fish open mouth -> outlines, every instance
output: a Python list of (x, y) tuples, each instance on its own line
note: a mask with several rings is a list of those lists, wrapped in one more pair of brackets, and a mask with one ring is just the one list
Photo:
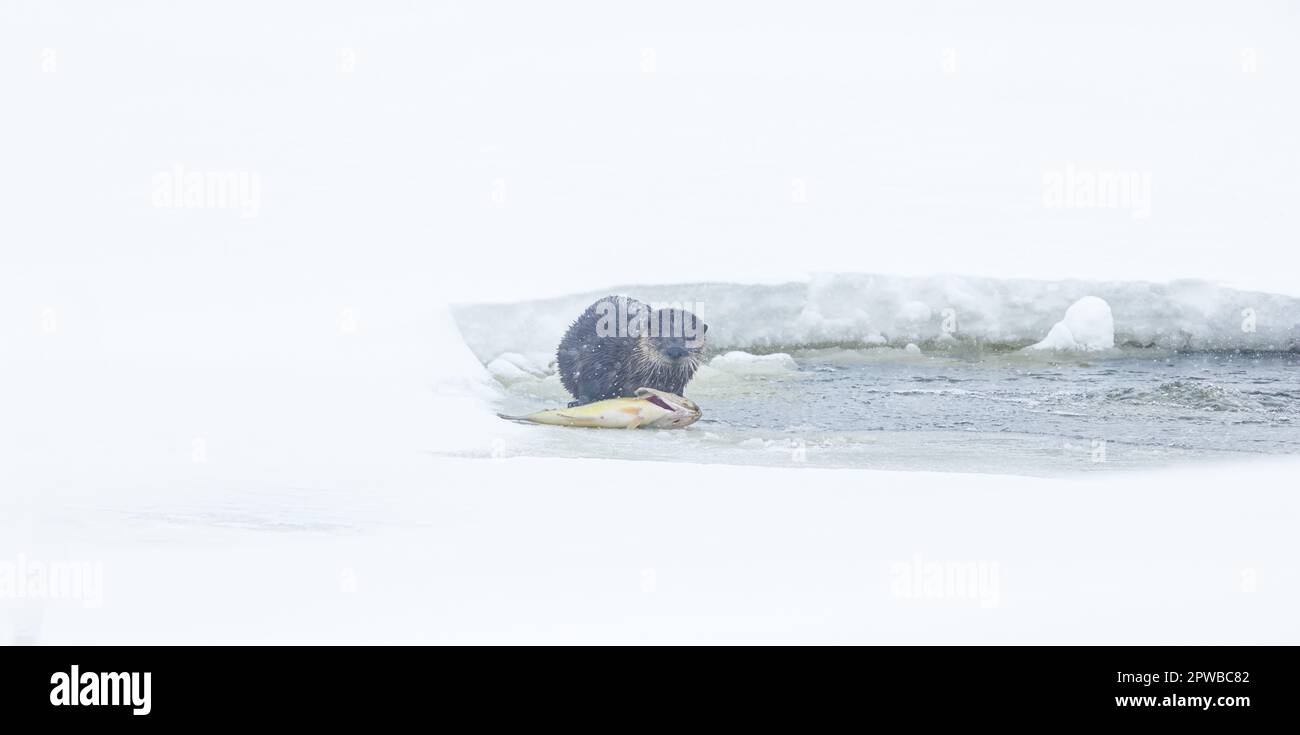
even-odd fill
[(673, 406), (654, 394), (648, 394), (642, 397), (643, 399), (648, 401), (659, 407), (671, 412), (675, 412), (679, 409)]

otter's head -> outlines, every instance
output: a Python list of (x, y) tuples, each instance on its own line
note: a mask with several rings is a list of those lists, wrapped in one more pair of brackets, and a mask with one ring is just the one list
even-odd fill
[(674, 308), (664, 308), (651, 312), (646, 329), (640, 330), (638, 350), (642, 359), (657, 371), (684, 374), (688, 380), (701, 363), (706, 340), (707, 325), (692, 312)]

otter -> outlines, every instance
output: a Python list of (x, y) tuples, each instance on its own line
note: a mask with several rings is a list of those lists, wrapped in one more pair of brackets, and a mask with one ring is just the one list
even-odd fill
[(638, 300), (623, 296), (607, 296), (590, 305), (567, 330), (557, 350), (557, 362), (562, 384), (576, 399), (569, 406), (577, 406), (604, 399), (635, 396), (637, 389), (643, 387), (680, 395), (701, 362), (707, 327), (695, 314), (681, 309), (669, 308), (655, 310)]

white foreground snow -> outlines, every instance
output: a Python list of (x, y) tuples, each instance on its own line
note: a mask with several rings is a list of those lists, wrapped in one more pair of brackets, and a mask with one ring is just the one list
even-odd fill
[[(8, 633), (41, 643), (407, 643), (592, 642), (1159, 643), (1270, 643), (1295, 641), (1300, 610), (1294, 507), (1277, 478), (1295, 474), (1300, 465), (1279, 463), (1074, 482), (995, 476), (653, 464), (637, 462), (552, 459), (463, 460), (423, 458), (350, 485), (345, 475), (311, 488), (285, 484), (130, 493), (93, 501), (81, 494), (79, 512), (21, 530), (18, 539), (57, 538), (53, 544), (28, 543), (27, 556), (92, 559), (104, 565), (103, 602), (97, 610), (73, 600), (5, 602)], [(931, 567), (950, 573), (973, 568), (984, 580), (968, 588), (924, 587)], [(7, 512), (3, 539), (12, 559), (14, 516)]]

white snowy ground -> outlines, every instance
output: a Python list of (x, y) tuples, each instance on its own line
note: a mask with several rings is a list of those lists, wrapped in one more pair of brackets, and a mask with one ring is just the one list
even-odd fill
[(27, 423), (5, 424), (10, 474), (0, 501), (0, 563), (73, 561), (102, 565), (103, 586), (76, 599), (0, 598), (0, 637), (37, 643), (788, 642), (969, 643), (1277, 643), (1300, 639), (1300, 544), (1295, 533), (1300, 510), (1291, 482), (1300, 462), (1277, 461), (1079, 480), (970, 475), (531, 458), (463, 459), (434, 456), (429, 451), (509, 446), (519, 428), (489, 414), (490, 381), (445, 317), (422, 327), (433, 347), (398, 370), (361, 329), (319, 373), (283, 370), (230, 377), (229, 368), (103, 366), (94, 374), (69, 361), (29, 351), (19, 390), (6, 390), (6, 405)]

